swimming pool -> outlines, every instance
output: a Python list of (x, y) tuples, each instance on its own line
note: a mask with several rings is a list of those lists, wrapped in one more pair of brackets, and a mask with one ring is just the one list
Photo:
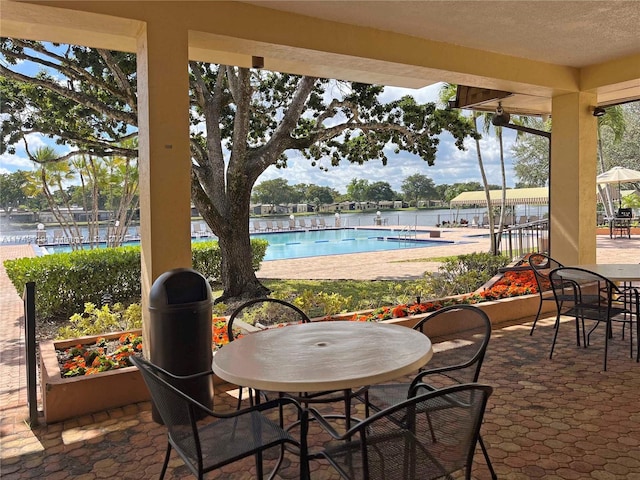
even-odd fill
[[(399, 232), (391, 230), (363, 229), (321, 229), (316, 230), (252, 234), (250, 238), (261, 238), (267, 240), (269, 244), (265, 256), (264, 261), (332, 255), (394, 250), (442, 245), (443, 241), (422, 240), (399, 238)], [(67, 245), (46, 246), (47, 252), (52, 253), (68, 252), (72, 249)], [(140, 242), (126, 242), (125, 245), (138, 245)], [(210, 240), (205, 238), (192, 240), (196, 242)]]
[(265, 238), (269, 243), (264, 260), (274, 260), (300, 258), (318, 256), (381, 251), (433, 246), (442, 244), (443, 242), (411, 239), (407, 240), (398, 238), (398, 232), (390, 230), (362, 229), (329, 229), (321, 230), (302, 231), (252, 235), (252, 238)]

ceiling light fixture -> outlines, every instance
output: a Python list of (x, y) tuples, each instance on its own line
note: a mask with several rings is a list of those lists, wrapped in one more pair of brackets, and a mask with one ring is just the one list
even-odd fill
[(492, 117), (491, 121), (494, 126), (503, 126), (509, 124), (510, 120), (510, 114), (504, 111), (502, 107), (501, 102), (499, 102), (498, 106), (495, 113)]
[(600, 117), (604, 116), (607, 112), (606, 112), (605, 108), (596, 106), (592, 108), (592, 115), (595, 117)]

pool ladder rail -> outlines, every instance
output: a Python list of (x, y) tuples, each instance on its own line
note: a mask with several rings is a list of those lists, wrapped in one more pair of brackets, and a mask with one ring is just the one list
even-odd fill
[(417, 239), (417, 230), (416, 226), (412, 226), (410, 225), (408, 226), (404, 226), (399, 230), (398, 235), (399, 238), (404, 240), (408, 240), (412, 238), (415, 240)]

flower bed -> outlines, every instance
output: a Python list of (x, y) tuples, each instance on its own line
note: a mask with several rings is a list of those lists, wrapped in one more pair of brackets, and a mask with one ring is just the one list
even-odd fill
[[(40, 367), (43, 405), (45, 422), (50, 423), (147, 400), (150, 398), (148, 391), (137, 368), (132, 366), (115, 369), (96, 374), (67, 377), (62, 376), (57, 350), (66, 350), (79, 345), (94, 345), (99, 337), (85, 337), (77, 339), (62, 341), (50, 341), (40, 343)], [(118, 333), (100, 336), (108, 342), (117, 341), (122, 334)], [(135, 331), (134, 334), (140, 335), (141, 331)]]
[[(45, 414), (45, 421), (49, 423), (146, 400), (150, 397), (136, 368), (127, 365), (129, 353), (118, 358), (104, 359), (95, 354), (84, 356), (92, 348), (98, 348), (99, 337), (87, 337), (81, 339), (41, 344), (43, 399)], [(383, 321), (411, 327), (422, 318), (445, 306), (463, 303), (475, 304), (486, 312), (494, 325), (535, 315), (540, 301), (532, 271), (520, 268), (493, 279), (491, 283), (472, 294), (412, 304), (390, 306), (372, 310), (311, 319), (315, 321), (348, 320), (355, 321)], [(56, 349), (66, 350), (77, 348), (79, 344), (82, 348), (85, 374), (63, 377)], [(213, 351), (228, 343), (226, 317), (215, 317), (212, 325)], [(136, 336), (129, 339), (135, 354), (141, 352), (142, 343), (136, 340), (140, 332), (133, 332)], [(100, 343), (117, 342), (122, 334), (104, 335)], [(240, 334), (254, 330), (251, 326), (238, 322)], [(463, 328), (463, 319), (450, 325), (450, 329)], [(555, 306), (547, 302), (543, 311), (551, 311)], [(106, 350), (115, 352), (116, 348)]]
[(489, 281), (490, 287), (484, 287), (469, 295), (463, 295), (425, 302), (380, 307), (374, 310), (329, 316), (323, 320), (381, 321), (399, 319), (433, 312), (447, 306), (459, 304), (479, 304), (490, 301), (516, 297), (522, 297), (535, 294), (537, 299), (538, 288), (532, 271), (528, 269), (521, 269), (517, 270), (509, 270)]
[[(65, 348), (57, 348), (56, 353), (60, 367), (62, 377), (68, 378), (77, 376), (90, 375), (132, 366), (129, 356), (134, 355), (141, 355), (143, 350), (142, 335), (138, 331), (121, 333), (118, 337), (104, 336), (95, 337), (95, 343), (77, 343)], [(212, 321), (212, 350), (215, 351), (229, 342), (228, 337), (226, 317), (214, 317)], [(236, 338), (241, 337), (246, 332), (246, 327), (236, 329)]]
[[(140, 330), (67, 340), (42, 342), (40, 346), (42, 398), (44, 409), (45, 422), (50, 423), (143, 401), (149, 400), (150, 396), (139, 372), (130, 362), (129, 356), (141, 354), (143, 344)], [(212, 350), (216, 350), (228, 342), (226, 317), (215, 317), (212, 323)], [(249, 325), (240, 325), (236, 336), (240, 336), (251, 330)], [(214, 376), (214, 383), (219, 381)]]

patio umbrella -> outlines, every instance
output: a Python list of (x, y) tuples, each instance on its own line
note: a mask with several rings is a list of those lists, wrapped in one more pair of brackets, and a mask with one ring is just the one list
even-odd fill
[(605, 172), (604, 172), (596, 177), (596, 184), (605, 184), (618, 183), (619, 202), (621, 207), (621, 183), (627, 183), (640, 182), (640, 171), (634, 170), (625, 167), (617, 166)]

